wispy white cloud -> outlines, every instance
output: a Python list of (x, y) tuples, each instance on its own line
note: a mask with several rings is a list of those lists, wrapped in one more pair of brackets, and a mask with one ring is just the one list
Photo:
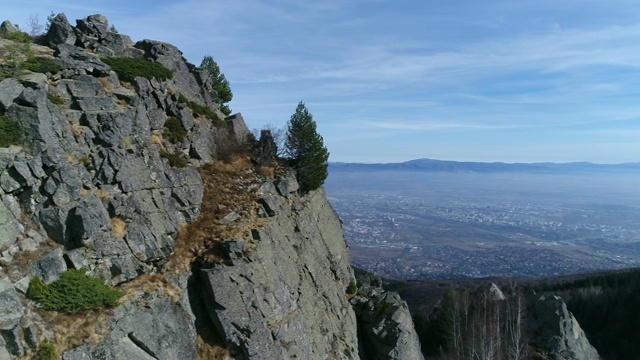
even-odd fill
[[(306, 100), (327, 143), (337, 145), (331, 160), (357, 156), (390, 156), (382, 150), (403, 136), (406, 153), (422, 147), (409, 134), (438, 135), (427, 150), (446, 157), (447, 150), (458, 157), (484, 155), (489, 160), (501, 152), (527, 158), (526, 144), (536, 144), (536, 157), (562, 150), (574, 160), (590, 160), (605, 152), (617, 153), (621, 147), (590, 148), (582, 144), (572, 147), (571, 143), (588, 136), (590, 142), (610, 144), (615, 136), (629, 140), (626, 131), (638, 131), (629, 123), (640, 122), (640, 87), (640, 52), (636, 51), (640, 30), (640, 7), (633, 0), (539, 0), (489, 0), (465, 3), (449, 2), (358, 0), (330, 0), (318, 2), (238, 0), (234, 1), (168, 0), (149, 1), (99, 0), (87, 5), (86, 1), (16, 0), (3, 12), (21, 17), (15, 22), (24, 22), (37, 7), (43, 20), (50, 10), (68, 12), (70, 20), (99, 12), (107, 15), (119, 30), (135, 39), (152, 38), (176, 44), (190, 61), (197, 64), (205, 54), (212, 54), (231, 83), (235, 95), (230, 107), (243, 113), (252, 128), (264, 123), (285, 124), (299, 100)], [(481, 134), (467, 143), (460, 143), (460, 135)], [(640, 157), (640, 149), (625, 154), (612, 156)], [(491, 141), (491, 150), (481, 151), (482, 141)], [(415, 155), (429, 157), (428, 152)]]

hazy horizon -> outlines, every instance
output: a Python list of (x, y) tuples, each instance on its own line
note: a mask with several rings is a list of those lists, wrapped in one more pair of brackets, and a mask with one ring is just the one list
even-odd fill
[(365, 164), (369, 165), (380, 164), (399, 164), (419, 160), (428, 160), (450, 162), (456, 162), (491, 163), (516, 164), (557, 164), (561, 165), (564, 164), (585, 163), (597, 165), (613, 165), (636, 164), (640, 163), (640, 159), (635, 161), (622, 162), (616, 163), (605, 163), (593, 162), (584, 160), (580, 161), (581, 160), (566, 162), (540, 161), (532, 162), (515, 162), (501, 161), (499, 160), (493, 161), (490, 160), (486, 161), (456, 160), (448, 159), (420, 158), (409, 158), (409, 159), (390, 162), (355, 162), (333, 161), (328, 162), (331, 164)]

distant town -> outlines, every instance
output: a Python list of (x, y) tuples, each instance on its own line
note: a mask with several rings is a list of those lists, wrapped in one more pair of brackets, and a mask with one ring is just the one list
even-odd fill
[(612, 194), (610, 184), (595, 178), (592, 185), (581, 176), (579, 187), (571, 177), (552, 178), (548, 176), (526, 177), (529, 183), (523, 188), (522, 180), (514, 181), (512, 176), (420, 173), (402, 177), (397, 174), (337, 174), (327, 185), (330, 200), (344, 223), (345, 236), (350, 246), (354, 265), (387, 277), (399, 279), (447, 279), (492, 277), (543, 277), (640, 266), (640, 209), (635, 187), (618, 186)]

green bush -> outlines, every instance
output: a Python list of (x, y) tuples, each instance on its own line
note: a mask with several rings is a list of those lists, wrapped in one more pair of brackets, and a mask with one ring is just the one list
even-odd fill
[(226, 126), (226, 122), (218, 116), (218, 114), (212, 109), (206, 106), (201, 105), (188, 99), (183, 94), (179, 94), (179, 102), (186, 104), (193, 112), (195, 117), (203, 116), (212, 120), (213, 125), (218, 127), (222, 127)]
[(356, 284), (355, 281), (352, 280), (349, 284), (347, 288), (346, 292), (348, 295), (352, 295), (356, 294), (356, 293), (358, 289)]
[(59, 311), (73, 314), (88, 310), (109, 307), (114, 307), (118, 305), (119, 300), (123, 293), (104, 284), (103, 280), (86, 275), (85, 270), (78, 270), (72, 269), (61, 274), (60, 279), (48, 285), (43, 282), (39, 277), (35, 277), (31, 282), (27, 293), (28, 297), (39, 302), (44, 310), (55, 311)]
[(112, 70), (116, 72), (121, 80), (132, 82), (135, 77), (143, 77), (149, 79), (155, 78), (160, 81), (163, 81), (172, 78), (173, 72), (161, 64), (141, 59), (127, 58), (102, 58), (102, 61), (111, 66)]
[(45, 340), (41, 343), (40, 343), (35, 353), (34, 359), (39, 360), (54, 360), (57, 358), (57, 354), (55, 346), (48, 340)]
[(183, 141), (186, 136), (187, 136), (187, 132), (183, 126), (180, 120), (174, 117), (169, 117), (165, 124), (165, 128), (164, 135), (171, 143), (175, 144)]
[(21, 67), (24, 69), (39, 73), (49, 73), (54, 74), (62, 70), (62, 67), (60, 66), (52, 59), (44, 57), (30, 57), (21, 64)]
[(160, 153), (161, 157), (166, 158), (167, 158), (171, 167), (179, 168), (183, 168), (187, 166), (187, 159), (183, 152), (177, 151), (173, 153), (169, 153), (169, 152), (165, 150), (161, 150)]
[(23, 138), (23, 133), (21, 128), (19, 124), (8, 117), (4, 115), (0, 115), (0, 147), (7, 147), (11, 145), (20, 144)]

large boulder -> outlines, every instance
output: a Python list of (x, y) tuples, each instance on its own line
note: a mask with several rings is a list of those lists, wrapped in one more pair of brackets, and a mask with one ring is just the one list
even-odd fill
[(559, 296), (553, 295), (549, 296), (541, 295), (531, 307), (529, 317), (530, 321), (529, 326), (529, 333), (533, 335), (533, 343), (539, 351), (544, 351), (549, 359), (558, 360), (599, 360), (600, 358), (596, 350), (589, 342), (584, 332), (575, 318), (568, 310), (565, 303)]
[(58, 44), (65, 44), (74, 45), (76, 41), (77, 37), (73, 28), (68, 21), (66, 16), (64, 13), (60, 13), (53, 18), (50, 25), (49, 30), (46, 35), (47, 40), (51, 46), (55, 48)]
[(6, 38), (8, 34), (13, 33), (18, 31), (18, 30), (10, 21), (6, 20), (0, 24), (0, 37), (5, 38)]

